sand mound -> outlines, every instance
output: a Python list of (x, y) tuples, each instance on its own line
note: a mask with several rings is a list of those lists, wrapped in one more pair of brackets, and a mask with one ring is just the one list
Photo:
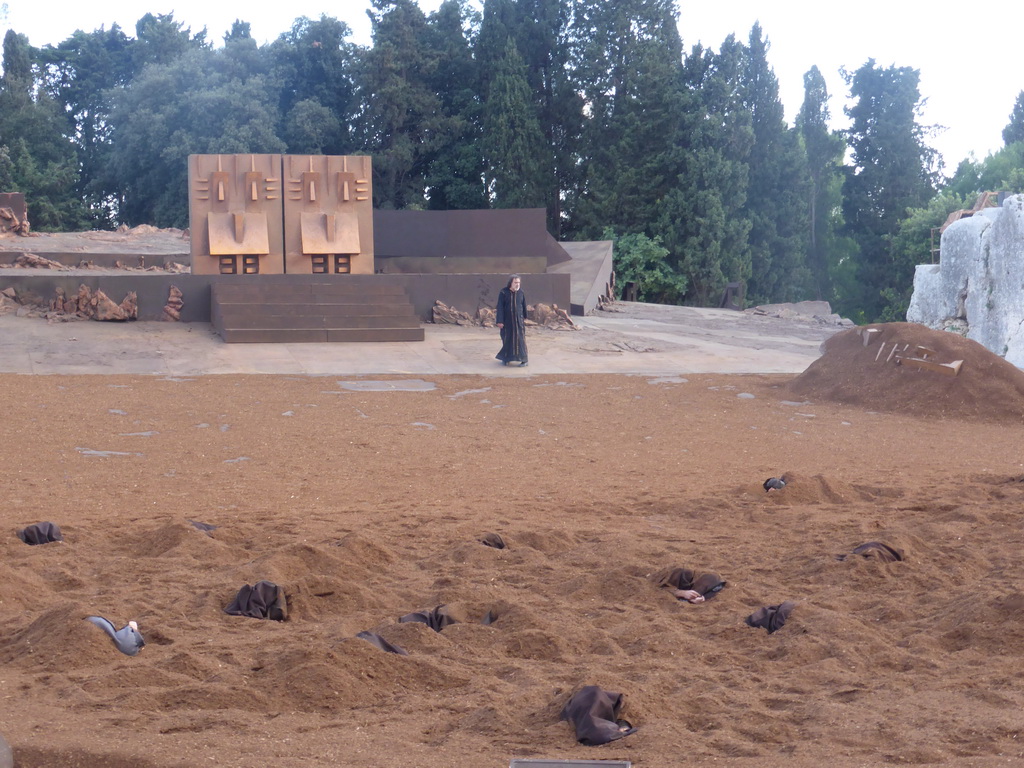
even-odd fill
[(27, 626), (8, 635), (0, 645), (0, 659), (3, 663), (21, 665), (33, 668), (41, 665), (56, 668), (76, 668), (102, 666), (124, 656), (115, 648), (109, 637), (93, 624), (84, 620), (86, 613), (73, 604), (65, 603), (45, 611)]
[[(975, 342), (952, 333), (932, 330), (922, 325), (909, 323), (889, 323), (867, 327), (879, 330), (865, 346), (862, 328), (847, 330), (833, 336), (823, 343), (823, 355), (788, 385), (787, 390), (799, 398), (831, 400), (869, 410), (972, 420), (1019, 421), (1024, 415), (1024, 372)], [(919, 345), (934, 351), (928, 357), (943, 363), (963, 360), (958, 376), (950, 376), (897, 363), (887, 357), (895, 344), (898, 351), (908, 346), (911, 353)]]
[(216, 531), (208, 533), (198, 529), (190, 523), (182, 521), (173, 521), (147, 531), (139, 532), (131, 532), (125, 535), (124, 545), (130, 554), (139, 558), (191, 558), (201, 561), (222, 557), (226, 547), (215, 539)]

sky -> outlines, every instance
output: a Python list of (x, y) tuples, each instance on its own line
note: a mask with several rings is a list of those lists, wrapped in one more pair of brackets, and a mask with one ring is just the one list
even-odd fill
[[(768, 60), (778, 80), (787, 120), (791, 125), (803, 100), (803, 74), (816, 64), (827, 82), (834, 128), (846, 127), (847, 88), (839, 69), (854, 71), (872, 58), (878, 67), (907, 66), (921, 71), (919, 89), (926, 102), (919, 123), (945, 128), (927, 141), (944, 156), (947, 176), (969, 154), (980, 160), (1003, 145), (1001, 136), (1018, 94), (1024, 89), (1024, 69), (1016, 64), (1024, 22), (1024, 3), (1012, 2), (942, 11), (938, 4), (900, 0), (863, 0), (855, 5), (802, 0), (730, 0), (722, 4), (700, 0), (679, 0), (679, 28), (687, 52), (696, 42), (716, 50), (730, 33), (746, 43), (753, 23), (759, 22), (769, 43)], [(262, 45), (289, 29), (296, 17), (330, 15), (350, 25), (355, 43), (370, 44), (370, 24), (366, 14), (369, 0), (343, 0), (333, 3), (292, 0), (282, 3), (238, 4), (200, 0), (106, 0), (102, 3), (72, 3), (49, 0), (0, 0), (0, 36), (9, 28), (26, 35), (34, 46), (60, 43), (78, 29), (90, 31), (116, 23), (132, 37), (137, 19), (146, 13), (170, 14), (196, 32), (206, 27), (208, 39), (218, 43), (238, 16), (250, 23), (253, 36)], [(441, 0), (418, 0), (426, 13), (436, 10)]]

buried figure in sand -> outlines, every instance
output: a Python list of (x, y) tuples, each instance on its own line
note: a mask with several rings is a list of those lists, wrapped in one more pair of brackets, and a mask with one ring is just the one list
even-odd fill
[(676, 598), (691, 603), (701, 603), (711, 599), (726, 586), (727, 582), (714, 573), (706, 573), (698, 574), (694, 570), (686, 568), (676, 568), (669, 570), (663, 570), (654, 575), (654, 581), (659, 586), (672, 588), (672, 593)]
[(528, 365), (528, 356), (525, 337), (526, 301), (521, 286), (521, 279), (519, 275), (512, 275), (505, 288), (500, 291), (496, 308), (496, 324), (501, 333), (502, 346), (496, 358), (506, 365), (517, 360), (522, 367)]

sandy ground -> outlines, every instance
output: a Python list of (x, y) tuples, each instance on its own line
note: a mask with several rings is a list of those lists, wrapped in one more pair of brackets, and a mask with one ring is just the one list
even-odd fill
[[(0, 616), (0, 728), (21, 766), (365, 766), (372, 768), (506, 766), (516, 757), (631, 761), (634, 766), (1006, 765), (1024, 762), (1024, 699), (1019, 674), (1024, 636), (1024, 569), (1020, 561), (1024, 465), (1016, 372), (996, 365), (987, 377), (1005, 377), (999, 419), (951, 407), (955, 387), (899, 377), (865, 403), (845, 402), (827, 387), (884, 371), (855, 358), (863, 347), (837, 335), (833, 351), (805, 375), (392, 376), (386, 392), (366, 377), (264, 376), (1, 375), (2, 550)], [(585, 684), (621, 692), (636, 733), (604, 747), (579, 746), (558, 711)], [(289, 598), (289, 621), (262, 621), (223, 613), (240, 587), (264, 578), (283, 586)], [(701, 606), (682, 603), (652, 580), (659, 570), (679, 566), (719, 573), (729, 585)], [(123, 656), (84, 615), (137, 621), (148, 644), (137, 657)], [(796, 600), (787, 625), (772, 635), (743, 623), (756, 608)], [(62, 527), (65, 542), (27, 547), (14, 531), (47, 519)], [(438, 632), (397, 617), (444, 604), (461, 621)], [(879, 539), (905, 552), (902, 563), (836, 556)], [(354, 635), (374, 630), (409, 653), (387, 654)], [(790, 484), (767, 494), (761, 482), (785, 472)], [(478, 542), (487, 533), (500, 533), (509, 548), (496, 550)], [(936, 407), (908, 407), (916, 390)], [(985, 361), (969, 348), (965, 371)], [(204, 534), (189, 519), (218, 527)]]
[(843, 329), (839, 324), (815, 320), (813, 302), (800, 315), (792, 312), (793, 305), (777, 305), (770, 315), (761, 310), (737, 311), (618, 302), (609, 310), (574, 318), (577, 331), (528, 327), (529, 367), (501, 366), (494, 358), (501, 345), (497, 328), (424, 323), (424, 342), (308, 344), (225, 344), (208, 323), (59, 321), (17, 316), (13, 303), (6, 306), (0, 296), (0, 373), (51, 374), (142, 374), (180, 376), (236, 373), (275, 373), (317, 375), (409, 374), (424, 375), (476, 374), (522, 378), (539, 374), (600, 373), (676, 374), (681, 373), (799, 373), (820, 356), (821, 343)]
[(186, 257), (190, 250), (189, 238), (184, 230), (169, 228), (163, 229), (145, 225), (117, 231), (101, 231), (46, 233), (34, 233), (26, 238), (9, 232), (0, 233), (0, 264), (12, 260), (10, 254), (31, 253), (46, 257), (59, 253), (82, 253), (86, 259), (90, 253), (103, 253), (151, 256), (177, 256)]

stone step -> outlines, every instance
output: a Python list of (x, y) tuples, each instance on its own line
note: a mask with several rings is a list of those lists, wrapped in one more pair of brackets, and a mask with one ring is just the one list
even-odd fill
[(302, 284), (293, 286), (283, 285), (235, 285), (215, 284), (212, 288), (213, 296), (222, 303), (244, 303), (249, 302), (272, 303), (288, 303), (300, 300), (323, 302), (369, 302), (388, 299), (408, 300), (406, 292), (401, 286), (389, 285), (364, 285), (346, 285)]
[(226, 343), (315, 343), (338, 342), (419, 342), (425, 339), (424, 331), (421, 327), (410, 328), (288, 329), (224, 329), (219, 332)]
[(259, 304), (255, 303), (239, 304), (220, 304), (221, 314), (241, 322), (257, 321), (265, 317), (292, 317), (296, 318), (311, 317), (390, 317), (407, 319), (417, 325), (419, 321), (411, 306), (407, 302), (403, 304), (379, 304), (375, 303), (363, 304), (332, 304), (328, 303), (306, 304)]
[(273, 330), (292, 329), (301, 330), (318, 329), (323, 330), (389, 328), (419, 328), (419, 321), (414, 318), (398, 318), (391, 316), (367, 316), (339, 317), (320, 315), (290, 316), (272, 315), (246, 319), (241, 319), (225, 313), (222, 317), (222, 327), (226, 330)]
[(353, 282), (307, 281), (283, 283), (276, 280), (244, 283), (217, 283), (211, 287), (211, 319), (216, 330), (226, 342), (283, 343), (424, 341), (425, 335), (404, 287), (368, 281)]

